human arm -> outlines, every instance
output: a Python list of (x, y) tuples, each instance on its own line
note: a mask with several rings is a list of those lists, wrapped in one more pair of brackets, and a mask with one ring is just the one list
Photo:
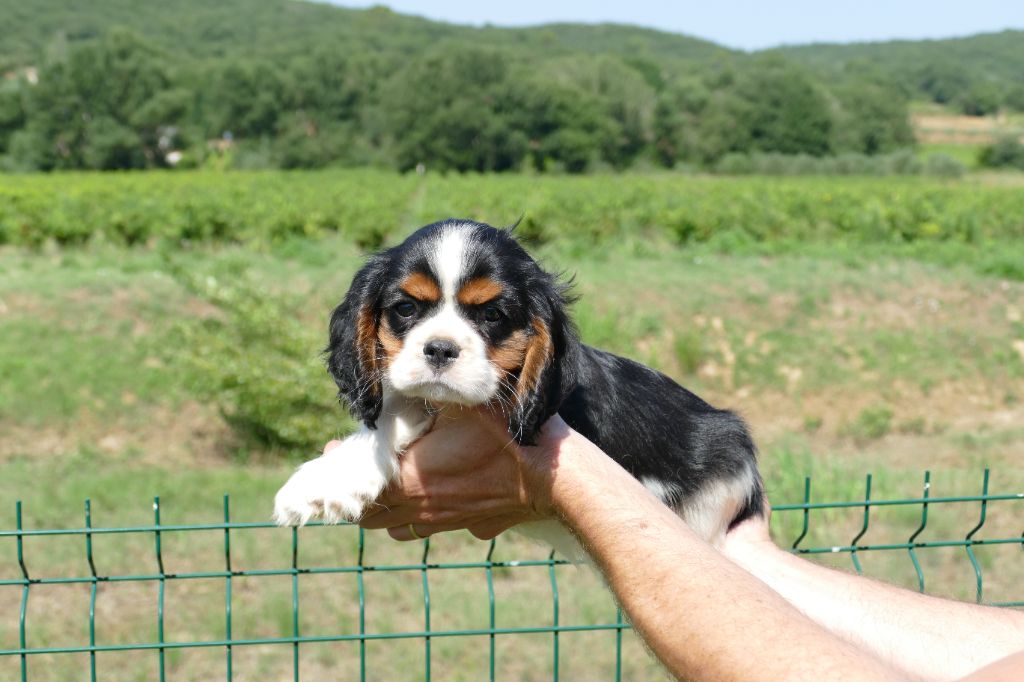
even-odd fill
[[(957, 679), (1024, 649), (1024, 612), (935, 598), (867, 578), (833, 569), (803, 559), (777, 547), (769, 537), (767, 520), (751, 518), (728, 534), (722, 549), (724, 554), (764, 582), (812, 620), (848, 641), (871, 652), (893, 666), (928, 679), (942, 680)], [(1024, 661), (1017, 659), (1016, 679), (1024, 679)]]
[[(481, 537), (523, 520), (556, 516), (579, 536), (641, 637), (674, 676), (690, 679), (794, 680), (807, 679), (901, 679), (900, 675), (873, 657), (815, 625), (770, 589), (702, 541), (682, 521), (604, 453), (557, 418), (547, 423), (537, 448), (519, 448), (508, 443), (507, 434), (496, 440), (485, 418), (478, 415), (450, 422), (442, 421), (404, 456), (400, 484), (381, 498), (381, 510), (363, 519), (365, 528), (387, 528), (396, 539), (411, 539), (407, 524), (414, 523), (418, 535), (467, 526)], [(443, 460), (454, 461), (452, 474)]]

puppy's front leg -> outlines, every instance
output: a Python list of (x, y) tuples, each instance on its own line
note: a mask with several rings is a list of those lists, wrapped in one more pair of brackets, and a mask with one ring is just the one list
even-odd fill
[(279, 491), (275, 498), (274, 520), (281, 525), (303, 525), (313, 518), (322, 517), (325, 522), (357, 521), (398, 472), (398, 455), (416, 439), (432, 427), (434, 416), (421, 401), (413, 401), (393, 395), (385, 397), (385, 408), (375, 431), (364, 426), (322, 456), (303, 464)]
[(364, 427), (323, 455), (303, 464), (279, 491), (275, 498), (274, 520), (281, 525), (303, 525), (315, 517), (322, 517), (325, 522), (356, 521), (361, 517), (367, 505), (375, 499), (398, 471), (398, 460), (389, 438), (382, 432)]

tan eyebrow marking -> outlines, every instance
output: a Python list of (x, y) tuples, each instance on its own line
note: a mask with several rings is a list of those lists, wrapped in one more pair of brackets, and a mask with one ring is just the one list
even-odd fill
[(479, 277), (468, 281), (461, 288), (457, 295), (457, 300), (464, 305), (479, 305), (487, 302), (497, 297), (502, 293), (502, 286), (490, 278), (484, 277)]
[(400, 286), (401, 290), (410, 296), (418, 300), (428, 302), (438, 302), (441, 298), (441, 291), (437, 283), (430, 277), (423, 273), (417, 272), (410, 275), (404, 280)]

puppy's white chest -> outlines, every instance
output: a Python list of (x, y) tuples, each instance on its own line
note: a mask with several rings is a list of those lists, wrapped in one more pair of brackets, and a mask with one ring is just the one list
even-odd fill
[(394, 453), (401, 453), (414, 441), (429, 430), (433, 424), (435, 412), (429, 409), (422, 400), (410, 399), (395, 394), (385, 399), (381, 417), (378, 421), (378, 428), (389, 444)]

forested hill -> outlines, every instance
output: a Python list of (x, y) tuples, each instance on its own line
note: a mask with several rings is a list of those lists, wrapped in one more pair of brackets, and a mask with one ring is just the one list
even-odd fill
[[(1024, 111), (1024, 30), (1006, 30), (1002, 32), (939, 40), (872, 42), (844, 44), (815, 44), (780, 48), (778, 52), (824, 75), (844, 73), (852, 69), (871, 70), (883, 73), (917, 96), (941, 103), (950, 103), (966, 109), (966, 113), (990, 113), (1003, 104), (1009, 104), (1014, 108)], [(972, 111), (967, 99), (983, 102), (985, 111)]]
[[(423, 163), (434, 169), (498, 171), (528, 167), (576, 172), (596, 167), (626, 168), (638, 164), (709, 166), (732, 154), (762, 153), (815, 156), (886, 153), (914, 144), (907, 114), (907, 101), (920, 97), (920, 68), (931, 68), (927, 57), (898, 72), (884, 60), (866, 67), (860, 58), (823, 57), (793, 49), (750, 55), (690, 37), (630, 26), (559, 24), (517, 29), (460, 26), (397, 14), (385, 8), (354, 10), (299, 0), (0, 0), (0, 170), (110, 169), (217, 163), (240, 167), (313, 167), (329, 165), (372, 165), (408, 169)], [(985, 77), (998, 88), (998, 107), (1012, 105), (1012, 89), (997, 86), (1017, 73), (1006, 68)], [(953, 79), (952, 94), (942, 101), (963, 101), (975, 91)], [(962, 57), (957, 69), (975, 63)]]
[(579, 52), (622, 55), (640, 54), (668, 60), (705, 60), (731, 52), (713, 43), (682, 35), (623, 25), (554, 24), (535, 28), (508, 28), (459, 26), (396, 13), (384, 7), (357, 10), (301, 0), (92, 0), (83, 3), (76, 0), (0, 0), (0, 13), (8, 29), (0, 32), (0, 68), (36, 63), (61, 35), (70, 43), (102, 37), (114, 27), (124, 27), (146, 38), (149, 44), (171, 52), (182, 59), (234, 57), (288, 57), (331, 46), (351, 50), (366, 50), (402, 54), (417, 53), (441, 41), (467, 42), (483, 46), (516, 48), (533, 52), (537, 56), (555, 56)]

